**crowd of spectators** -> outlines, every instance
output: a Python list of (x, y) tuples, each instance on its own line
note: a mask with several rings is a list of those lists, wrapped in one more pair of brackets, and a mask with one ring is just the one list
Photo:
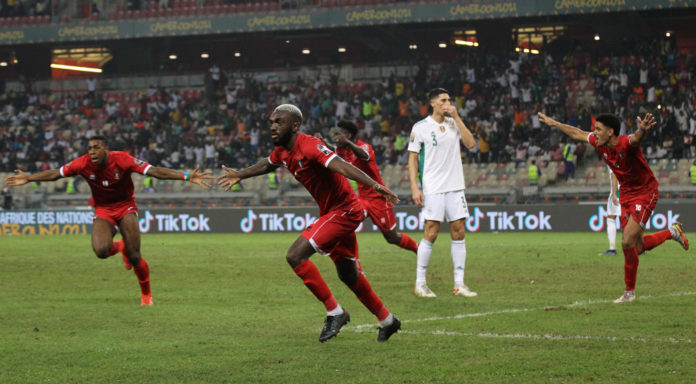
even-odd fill
[[(171, 168), (191, 168), (198, 164), (213, 170), (221, 164), (237, 168), (250, 165), (271, 151), (268, 129), (268, 114), (280, 103), (297, 104), (306, 116), (302, 132), (328, 137), (339, 119), (354, 119), (360, 127), (359, 138), (374, 145), (378, 164), (406, 164), (408, 135), (413, 124), (428, 115), (428, 103), (424, 96), (427, 89), (439, 86), (449, 89), (462, 117), (477, 137), (477, 147), (464, 153), (464, 162), (524, 163), (529, 156), (539, 156), (548, 161), (561, 160), (563, 137), (559, 132), (539, 123), (536, 112), (543, 111), (561, 121), (590, 131), (594, 115), (601, 112), (615, 113), (622, 118), (624, 132), (635, 130), (635, 116), (648, 111), (658, 116), (659, 124), (643, 142), (646, 158), (685, 158), (694, 156), (692, 139), (696, 133), (696, 62), (693, 55), (677, 52), (668, 40), (645, 43), (637, 44), (625, 55), (597, 53), (579, 47), (558, 55), (504, 54), (469, 50), (458, 60), (445, 63), (420, 62), (416, 76), (404, 77), (391, 76), (375, 83), (343, 84), (334, 73), (315, 79), (298, 79), (291, 83), (278, 83), (276, 79), (261, 80), (249, 74), (242, 75), (218, 69), (208, 73), (205, 90), (181, 90), (150, 88), (139, 92), (115, 93), (86, 92), (78, 94), (6, 92), (0, 96), (0, 171), (7, 172), (17, 168), (33, 172), (57, 167), (86, 152), (87, 138), (98, 133), (110, 137), (112, 149), (125, 150), (146, 161)], [(577, 145), (576, 151), (585, 151), (584, 145)]]
[(14, 17), (37, 16), (51, 15), (52, 0), (0, 0), (0, 17)]

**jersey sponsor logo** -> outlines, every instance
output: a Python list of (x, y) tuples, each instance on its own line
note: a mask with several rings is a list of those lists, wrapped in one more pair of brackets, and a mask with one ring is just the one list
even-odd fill
[(642, 209), (642, 205), (640, 204), (636, 204), (635, 207), (636, 211), (641, 211)]
[(325, 146), (321, 144), (318, 144), (317, 147), (317, 149), (325, 155), (329, 156), (332, 152), (330, 149)]

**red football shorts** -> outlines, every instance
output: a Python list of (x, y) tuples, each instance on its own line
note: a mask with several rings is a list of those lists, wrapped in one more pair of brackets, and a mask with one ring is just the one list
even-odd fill
[(319, 219), (304, 230), (301, 236), (309, 240), (314, 249), (319, 253), (326, 256), (330, 256), (334, 262), (343, 258), (358, 258), (358, 246), (355, 231), (364, 218), (364, 210), (358, 210), (348, 211), (340, 210), (334, 210), (318, 218)]
[(621, 217), (620, 221), (622, 228), (625, 228), (630, 217), (631, 217), (644, 228), (651, 217), (658, 200), (658, 190), (639, 195), (627, 197), (621, 196), (620, 200), (621, 206)]
[(128, 202), (123, 204), (115, 206), (103, 207), (95, 207), (94, 217), (95, 221), (97, 218), (105, 220), (111, 223), (112, 225), (117, 226), (119, 221), (128, 214), (133, 213), (138, 214), (138, 210), (135, 202)]
[(395, 215), (392, 206), (385, 199), (381, 198), (380, 199), (360, 200), (364, 208), (375, 225), (384, 233), (389, 232), (396, 227)]

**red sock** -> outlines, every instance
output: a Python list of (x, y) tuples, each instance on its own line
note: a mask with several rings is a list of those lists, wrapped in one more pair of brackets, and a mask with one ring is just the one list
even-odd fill
[(377, 316), (378, 320), (381, 321), (387, 318), (389, 314), (389, 312), (376, 294), (372, 289), (368, 281), (361, 272), (357, 282), (353, 285), (348, 287), (353, 291), (357, 297), (373, 314)]
[(336, 308), (338, 304), (324, 280), (315, 264), (308, 259), (301, 264), (293, 269), (296, 274), (302, 279), (306, 287), (314, 294), (316, 298), (324, 304), (327, 311), (330, 311)]
[(626, 286), (625, 290), (630, 291), (635, 290), (635, 287), (639, 262), (638, 252), (635, 246), (630, 248), (623, 248), (623, 251), (625, 259), (624, 269), (625, 277), (625, 282)]
[(666, 229), (649, 235), (645, 235), (643, 238), (644, 250), (650, 250), (660, 245), (666, 241), (672, 238), (672, 235), (669, 229)]
[(123, 239), (119, 239), (121, 240), (113, 241), (111, 250), (110, 251), (109, 256), (111, 256), (115, 254), (123, 252), (124, 248), (124, 243)]
[(398, 245), (402, 248), (413, 251), (415, 253), (417, 253), (418, 246), (416, 242), (406, 234), (402, 233), (401, 235), (401, 239)]
[(149, 266), (145, 259), (141, 257), (141, 260), (139, 264), (133, 268), (135, 274), (137, 278), (140, 285), (142, 294), (147, 295), (151, 293), (150, 287), (149, 272)]

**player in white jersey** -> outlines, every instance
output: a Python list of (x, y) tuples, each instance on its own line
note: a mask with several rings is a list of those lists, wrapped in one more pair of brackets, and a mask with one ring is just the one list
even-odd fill
[[(464, 191), (465, 187), (461, 158), (460, 141), (468, 148), (473, 148), (475, 144), (474, 136), (458, 115), (456, 106), (451, 104), (449, 93), (441, 88), (436, 88), (427, 93), (433, 113), (413, 126), (408, 148), (409, 152), (408, 168), (413, 200), (419, 207), (423, 208), (423, 216), (425, 220), (424, 237), (419, 244), (417, 254), (417, 274), (414, 292), (419, 297), (437, 297), (426, 285), (426, 273), (432, 250), (432, 246), (438, 235), (441, 221), (445, 220), (449, 221), (452, 241), (451, 252), (454, 268), (454, 295), (469, 297), (476, 296), (464, 283), (464, 273), (466, 257), (465, 234), (465, 222), (469, 215)], [(422, 192), (418, 184), (419, 170), (421, 177)]]
[(609, 167), (609, 175), (611, 188), (607, 203), (607, 220), (606, 218), (607, 233), (609, 241), (609, 249), (605, 252), (599, 255), (616, 255), (616, 236), (617, 230), (616, 219), (621, 214), (621, 210), (619, 202), (619, 188), (618, 179)]

